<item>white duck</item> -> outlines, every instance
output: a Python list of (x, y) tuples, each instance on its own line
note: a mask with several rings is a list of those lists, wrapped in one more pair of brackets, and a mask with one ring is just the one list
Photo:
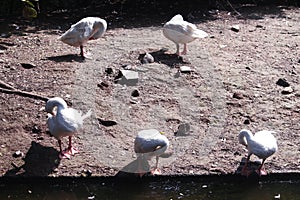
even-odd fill
[(63, 35), (59, 37), (59, 41), (60, 40), (65, 43), (75, 47), (80, 47), (80, 54), (84, 59), (85, 57), (83, 49), (83, 45), (87, 43), (90, 40), (92, 40), (100, 38), (106, 31), (107, 27), (107, 23), (105, 20), (98, 17), (87, 17), (82, 19), (78, 22), (76, 24), (72, 25), (70, 29), (66, 31)]
[(143, 130), (139, 132), (135, 139), (134, 144), (134, 150), (138, 157), (137, 156), (138, 166), (138, 173), (139, 173), (141, 177), (144, 173), (142, 172), (141, 165), (142, 160), (145, 159), (149, 160), (153, 157), (156, 156), (156, 163), (155, 167), (151, 172), (152, 175), (161, 174), (161, 170), (159, 169), (158, 168), (158, 164), (159, 156), (163, 154), (167, 149), (169, 145), (169, 141), (166, 136), (162, 135), (163, 133), (155, 129), (146, 129), (148, 130)]
[[(50, 133), (58, 140), (60, 151), (60, 155), (59, 153), (60, 158), (69, 158), (76, 153), (79, 151), (72, 147), (72, 136), (82, 127), (84, 119), (91, 115), (91, 109), (84, 115), (82, 115), (82, 112), (68, 107), (66, 102), (62, 98), (58, 97), (55, 97), (48, 100), (45, 107), (46, 112), (51, 113), (48, 116), (47, 122)], [(61, 139), (67, 136), (69, 137), (69, 144), (67, 150), (63, 151), (61, 144)]]
[(186, 54), (187, 52), (187, 43), (189, 43), (193, 41), (198, 38), (204, 38), (208, 36), (208, 35), (205, 31), (200, 30), (193, 24), (183, 20), (183, 17), (179, 14), (177, 14), (169, 21), (163, 26), (163, 33), (165, 37), (172, 41), (176, 44), (177, 51), (176, 52), (177, 55), (180, 55), (179, 48), (179, 44), (184, 44), (184, 49), (182, 53), (180, 54)]
[(276, 132), (264, 130), (257, 132), (256, 132), (254, 136), (251, 131), (244, 129), (242, 130), (241, 130), (238, 137), (239, 141), (239, 143), (244, 145), (246, 146), (248, 150), (248, 154), (245, 165), (242, 169), (242, 175), (246, 175), (248, 176), (250, 172), (248, 172), (247, 167), (250, 157), (253, 154), (257, 156), (258, 158), (262, 159), (262, 163), (256, 172), (260, 175), (266, 175), (267, 173), (264, 168), (264, 163), (266, 159), (272, 155), (278, 150), (277, 141), (275, 137), (272, 134)]

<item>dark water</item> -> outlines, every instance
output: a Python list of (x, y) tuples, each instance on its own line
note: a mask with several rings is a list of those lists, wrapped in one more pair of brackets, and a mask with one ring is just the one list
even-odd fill
[(209, 199), (216, 200), (232, 200), (236, 199), (251, 200), (269, 200), (278, 198), (286, 200), (300, 200), (300, 174), (286, 174), (284, 175), (272, 175), (262, 178), (246, 178), (238, 176), (177, 177), (160, 177), (137, 179), (103, 178), (54, 178), (36, 179), (32, 178), (0, 179), (0, 200), (9, 199), (31, 199), (54, 200), (97, 199), (120, 199), (137, 200), (141, 199), (146, 200), (184, 199), (203, 200)]

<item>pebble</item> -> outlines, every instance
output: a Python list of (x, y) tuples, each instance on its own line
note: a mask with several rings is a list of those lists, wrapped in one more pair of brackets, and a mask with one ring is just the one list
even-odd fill
[(25, 154), (19, 150), (17, 151), (13, 154), (13, 157), (17, 158), (20, 157), (21, 157)]
[(177, 136), (184, 136), (188, 135), (188, 133), (190, 130), (190, 124), (188, 123), (183, 123), (179, 125), (178, 128), (177, 132), (174, 134)]
[(192, 71), (191, 68), (192, 67), (186, 66), (180, 66), (180, 72), (184, 73), (188, 73)]
[(109, 67), (105, 69), (105, 72), (108, 74), (112, 74), (113, 73), (113, 69)]
[(231, 30), (235, 32), (239, 32), (240, 30), (240, 29), (239, 25), (233, 25), (231, 28)]
[(290, 85), (285, 78), (279, 78), (277, 82), (275, 83), (278, 85), (284, 87), (289, 87)]
[(83, 169), (85, 170), (82, 170), (81, 176), (84, 177), (90, 177), (92, 175), (92, 171), (88, 169)]
[(21, 63), (21, 66), (26, 69), (31, 69), (36, 67), (36, 65), (29, 63)]
[(292, 91), (294, 91), (292, 87), (285, 87), (282, 91), (281, 93), (284, 94), (290, 94), (294, 92)]
[(153, 63), (154, 62), (154, 58), (151, 54), (147, 53), (146, 53), (142, 60), (143, 65), (144, 64)]
[(32, 133), (36, 133), (37, 134), (41, 133), (41, 129), (36, 125), (35, 124), (32, 128)]
[(140, 92), (136, 89), (132, 91), (131, 95), (132, 97), (136, 97), (140, 96)]
[(246, 125), (250, 124), (250, 120), (249, 119), (245, 119), (244, 122), (245, 126)]
[(109, 85), (107, 82), (103, 81), (102, 82), (97, 84), (97, 85), (99, 88), (104, 89), (108, 87)]
[(243, 99), (244, 98), (242, 93), (236, 92), (233, 93), (233, 98), (239, 99)]

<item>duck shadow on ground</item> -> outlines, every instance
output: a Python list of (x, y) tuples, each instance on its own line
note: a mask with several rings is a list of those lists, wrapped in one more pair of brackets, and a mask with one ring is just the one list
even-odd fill
[[(259, 167), (261, 164), (261, 162), (257, 161), (248, 161), (248, 163), (247, 168), (250, 172), (249, 176), (255, 176), (255, 177), (259, 176), (256, 172), (256, 171)], [(244, 166), (246, 162), (246, 158), (242, 158), (240, 163), (235, 172), (235, 174), (241, 174), (242, 169)]]
[[(138, 166), (139, 164), (138, 159), (136, 159), (125, 166), (120, 170), (119, 171), (115, 176), (115, 177), (128, 178), (132, 178), (137, 177), (139, 176), (138, 171)], [(141, 161), (140, 164), (142, 168), (145, 173), (143, 176), (146, 176), (150, 174), (150, 166), (148, 160), (144, 159), (139, 160)]]
[(59, 153), (57, 150), (52, 147), (46, 147), (40, 144), (33, 141), (32, 140), (31, 146), (26, 155), (24, 158), (22, 158), (24, 164), (20, 166), (16, 166), (16, 164), (12, 163), (14, 167), (14, 169), (8, 170), (5, 174), (5, 176), (47, 176), (56, 168), (57, 168), (60, 162)]
[(65, 54), (67, 55), (62, 55), (56, 56), (46, 57), (46, 59), (60, 63), (58, 62), (81, 62), (81, 63), (85, 61), (80, 55), (76, 54)]
[[(170, 68), (174, 68), (179, 66), (183, 64), (190, 64), (190, 62), (183, 60), (185, 59), (181, 56), (176, 55), (178, 54), (168, 54), (166, 53), (167, 49), (162, 49), (160, 50), (151, 52), (147, 52), (152, 55), (154, 59), (154, 62), (161, 63), (159, 64), (164, 64), (170, 67)], [(143, 59), (145, 55), (145, 53), (143, 53), (139, 55), (138, 59), (143, 63)]]

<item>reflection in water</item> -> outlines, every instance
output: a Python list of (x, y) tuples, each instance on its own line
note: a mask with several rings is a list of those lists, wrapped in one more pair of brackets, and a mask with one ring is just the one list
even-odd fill
[(251, 200), (256, 199), (262, 200), (273, 199), (280, 194), (281, 199), (285, 199), (294, 200), (299, 199), (300, 193), (299, 189), (300, 183), (299, 174), (289, 175), (284, 176), (278, 175), (274, 175), (257, 179), (251, 179), (239, 176), (218, 176), (196, 177), (154, 177), (125, 179), (113, 177), (105, 178), (43, 178), (35, 179), (29, 178), (21, 179), (17, 178), (9, 179), (0, 179), (0, 199), (20, 199), (67, 200), (90, 199), (120, 199), (124, 200), (147, 199), (155, 200), (176, 199), (197, 199), (201, 200), (214, 199), (214, 200), (235, 199)]

